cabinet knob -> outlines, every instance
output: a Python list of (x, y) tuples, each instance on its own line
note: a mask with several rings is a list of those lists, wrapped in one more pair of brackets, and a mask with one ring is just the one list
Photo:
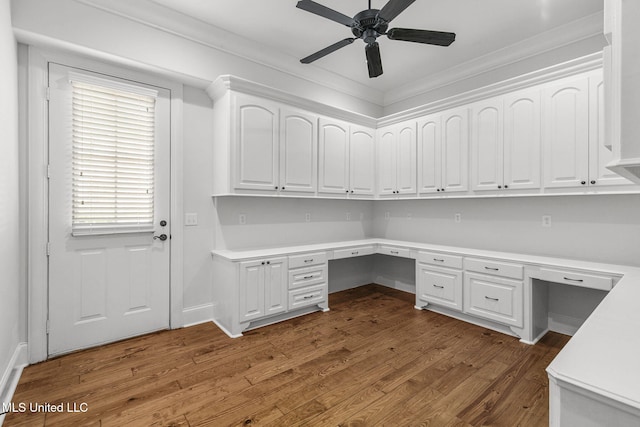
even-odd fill
[(345, 190), (346, 193), (349, 193), (349, 190)]
[(275, 186), (275, 190), (278, 190), (278, 186)]
[(442, 190), (438, 189), (437, 188), (437, 192), (440, 192)]
[(267, 261), (266, 264), (270, 264), (270, 261)]
[(354, 192), (355, 191), (351, 190), (350, 193), (353, 194)]
[(508, 187), (508, 185), (504, 185), (504, 188), (507, 189)]
[(284, 185), (281, 189), (281, 190), (285, 190), (285, 189)]
[(441, 191), (444, 192), (445, 190), (446, 189), (442, 188)]
[(262, 263), (261, 261), (261, 265), (265, 265), (265, 264), (264, 260)]
[(581, 181), (582, 186), (583, 185), (586, 185), (586, 181)]
[(593, 185), (596, 184), (596, 180), (593, 180), (589, 182)]
[(498, 189), (501, 189), (503, 187), (500, 185), (498, 185)]

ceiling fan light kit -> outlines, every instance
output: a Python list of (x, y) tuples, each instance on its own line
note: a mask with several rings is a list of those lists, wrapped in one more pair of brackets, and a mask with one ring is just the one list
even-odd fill
[(447, 32), (398, 28), (388, 30), (389, 22), (417, 0), (391, 0), (380, 10), (371, 8), (371, 0), (368, 3), (369, 8), (358, 13), (352, 18), (311, 0), (299, 0), (296, 7), (334, 21), (350, 28), (355, 37), (346, 38), (302, 59), (300, 63), (309, 64), (335, 51), (352, 43), (357, 39), (361, 39), (366, 43), (365, 51), (370, 79), (383, 74), (382, 62), (377, 37), (384, 35), (391, 40), (405, 41), (442, 46), (448, 46), (455, 41), (456, 33)]

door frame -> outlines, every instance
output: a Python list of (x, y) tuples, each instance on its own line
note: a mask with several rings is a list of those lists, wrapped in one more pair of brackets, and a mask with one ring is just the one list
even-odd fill
[(166, 88), (170, 91), (170, 213), (171, 233), (170, 266), (169, 326), (172, 330), (183, 326), (183, 229), (182, 225), (183, 211), (183, 131), (182, 127), (183, 105), (183, 84), (160, 76), (153, 70), (140, 70), (143, 66), (122, 59), (116, 63), (110, 58), (105, 62), (62, 52), (49, 51), (30, 46), (21, 45), (18, 52), (20, 66), (26, 68), (21, 89), (21, 97), (27, 104), (21, 124), (22, 142), (25, 146), (27, 171), (23, 175), (26, 181), (27, 225), (27, 335), (29, 364), (48, 359), (48, 258), (47, 254), (49, 230), (48, 223), (48, 179), (47, 175), (48, 153), (48, 103), (47, 98), (48, 76), (48, 63), (53, 62), (72, 67)]

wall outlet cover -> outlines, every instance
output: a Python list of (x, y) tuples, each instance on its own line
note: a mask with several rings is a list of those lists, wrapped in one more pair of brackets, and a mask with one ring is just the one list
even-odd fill
[(542, 218), (542, 226), (545, 227), (551, 227), (551, 215), (543, 215)]
[(246, 223), (246, 214), (239, 214), (238, 217), (238, 221), (240, 225), (245, 225)]

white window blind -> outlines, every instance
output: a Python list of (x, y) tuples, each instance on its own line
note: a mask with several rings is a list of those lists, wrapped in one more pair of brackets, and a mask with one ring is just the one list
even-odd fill
[(72, 235), (118, 233), (152, 231), (154, 215), (154, 163), (155, 97), (137, 92), (72, 80), (72, 132), (73, 138), (72, 181)]

